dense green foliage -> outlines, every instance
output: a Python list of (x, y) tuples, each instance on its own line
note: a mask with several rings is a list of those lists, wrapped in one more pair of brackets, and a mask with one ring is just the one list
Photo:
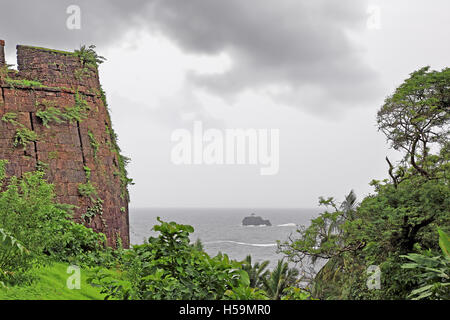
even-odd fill
[(431, 144), (437, 144), (441, 146), (448, 144), (449, 135), (450, 107), (450, 69), (446, 68), (441, 71), (430, 70), (428, 66), (414, 72), (396, 90), (393, 95), (388, 97), (378, 113), (377, 118), (379, 130), (383, 132), (394, 149), (404, 151), (404, 157), (403, 166), (411, 165), (420, 175), (425, 176), (435, 175), (437, 167), (425, 160), (429, 157), (429, 148)]
[(283, 261), (284, 260), (279, 260), (276, 267), (272, 272), (262, 279), (263, 283), (263, 287), (267, 293), (268, 297), (274, 300), (278, 300), (286, 295), (286, 289), (294, 287), (296, 285), (299, 272), (298, 270), (293, 268), (289, 268), (288, 263)]
[(253, 288), (262, 288), (263, 284), (263, 279), (267, 277), (271, 273), (267, 270), (268, 264), (269, 266), (270, 261), (257, 262), (252, 265), (252, 259), (250, 255), (247, 255), (246, 259), (242, 262), (242, 269), (247, 272), (250, 281), (249, 285)]
[(401, 257), (403, 257), (411, 261), (402, 265), (402, 268), (407, 269), (415, 269), (419, 271), (414, 275), (422, 286), (412, 291), (410, 296), (414, 299), (432, 298), (435, 299), (450, 299), (450, 292), (449, 288), (450, 284), (450, 238), (446, 233), (439, 229), (439, 243), (443, 254), (433, 254), (431, 250), (426, 250), (423, 254), (415, 253), (411, 253)]
[(147, 243), (136, 246), (124, 254), (121, 277), (116, 277), (100, 269), (92, 282), (103, 287), (103, 291), (109, 297), (124, 299), (219, 299), (229, 296), (247, 298), (261, 298), (265, 296), (257, 290), (249, 287), (249, 279), (247, 273), (240, 268), (240, 263), (229, 259), (227, 255), (220, 254), (212, 258), (203, 251), (190, 244), (189, 233), (193, 232), (193, 228), (188, 225), (180, 225), (173, 222), (164, 222), (158, 219), (161, 225), (156, 225), (153, 229), (160, 233), (160, 237), (150, 237)]
[(44, 173), (39, 171), (24, 173), (22, 178), (12, 177), (6, 180), (5, 173), (6, 161), (0, 161), (0, 191), (0, 218), (0, 227), (3, 239), (0, 256), (0, 281), (7, 283), (17, 283), (28, 279), (28, 271), (34, 266), (47, 264), (54, 260), (61, 261), (68, 261), (101, 249), (105, 240), (104, 235), (98, 234), (70, 220), (71, 206), (55, 203), (53, 185), (47, 183), (43, 177)]
[(257, 262), (252, 265), (251, 257), (249, 254), (242, 263), (241, 268), (246, 271), (249, 276), (250, 287), (259, 289), (264, 291), (266, 296), (270, 299), (276, 300), (283, 299), (287, 300), (294, 299), (304, 300), (309, 298), (309, 295), (299, 287), (299, 270), (295, 268), (290, 268), (288, 263), (283, 260), (279, 260), (275, 268), (271, 271), (266, 269), (270, 263), (269, 261)]
[[(436, 229), (441, 226), (443, 235), (450, 230), (450, 144), (449, 140), (450, 110), (450, 70), (432, 71), (427, 67), (415, 72), (387, 99), (378, 114), (379, 129), (385, 134), (392, 147), (403, 152), (403, 158), (396, 167), (388, 159), (390, 180), (370, 182), (376, 191), (357, 204), (351, 192), (340, 206), (333, 198), (321, 199), (319, 203), (331, 208), (312, 221), (309, 227), (299, 229), (296, 237), (279, 245), (279, 249), (303, 268), (303, 274), (311, 273), (308, 279), (310, 289), (314, 297), (325, 299), (362, 299), (449, 298), (448, 259), (440, 256)], [(376, 266), (381, 270), (380, 287), (376, 289), (366, 284), (370, 276), (369, 266)], [(320, 262), (324, 264), (318, 272), (309, 270), (308, 265)], [(405, 257), (415, 262), (405, 268)], [(422, 273), (422, 269), (429, 273)]]

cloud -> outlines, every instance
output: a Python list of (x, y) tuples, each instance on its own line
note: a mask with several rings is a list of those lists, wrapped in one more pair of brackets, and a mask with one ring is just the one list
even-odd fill
[(222, 120), (212, 116), (197, 97), (193, 94), (194, 90), (189, 89), (188, 87), (184, 87), (171, 96), (162, 98), (158, 101), (158, 105), (163, 107), (154, 108), (149, 110), (148, 114), (152, 119), (173, 129), (176, 128), (191, 128), (193, 121), (201, 121), (206, 127), (213, 128), (226, 128), (226, 123)]
[[(76, 47), (81, 43), (94, 43), (98, 45), (114, 45), (124, 32), (137, 28), (145, 28), (169, 38), (187, 53), (205, 55), (227, 54), (231, 58), (232, 66), (226, 73), (209, 75), (190, 73), (188, 79), (198, 88), (203, 88), (224, 98), (232, 98), (246, 90), (261, 90), (276, 101), (315, 112), (323, 113), (350, 106), (364, 104), (377, 94), (377, 74), (367, 66), (347, 33), (365, 28), (367, 3), (359, 0), (328, 1), (324, 0), (225, 0), (159, 0), (109, 1), (105, 0), (89, 1), (26, 1), (21, 0), (4, 3), (0, 15), (0, 30), (10, 39), (39, 45)], [(78, 4), (82, 10), (82, 30), (69, 30), (64, 26), (68, 16), (65, 11), (69, 4)], [(274, 87), (283, 87), (281, 91), (266, 90)]]
[(208, 75), (190, 74), (190, 79), (199, 86), (207, 89), (221, 96), (232, 96), (249, 89), (263, 89), (276, 86), (285, 88), (279, 92), (267, 94), (280, 102), (317, 112), (331, 111), (332, 107), (350, 106), (369, 101), (377, 92), (377, 78), (375, 72), (365, 65), (360, 55), (347, 36), (348, 32), (365, 28), (367, 18), (365, 1), (328, 1), (320, 0), (310, 1), (288, 0), (267, 1), (253, 0), (232, 0), (222, 1), (200, 0), (183, 1), (168, 0), (154, 2), (151, 11), (150, 27), (161, 32), (172, 39), (181, 47), (188, 52), (200, 54), (218, 54), (224, 52), (230, 56), (233, 63), (232, 68), (224, 74)]
[[(94, 1), (80, 0), (43, 0), (37, 1), (16, 0), (12, 1), (2, 1), (0, 13), (0, 38), (8, 40), (8, 44), (14, 47), (16, 43), (58, 47), (70, 49), (76, 48), (81, 43), (94, 43), (100, 45), (108, 43), (112, 44), (115, 40), (119, 40), (122, 33), (138, 24), (139, 17), (142, 13), (141, 8), (145, 7), (147, 2), (143, 0), (133, 0), (131, 6), (127, 1), (111, 0), (98, 0)], [(66, 26), (66, 22), (69, 16), (66, 11), (70, 5), (78, 5), (81, 10), (81, 30), (69, 30)]]

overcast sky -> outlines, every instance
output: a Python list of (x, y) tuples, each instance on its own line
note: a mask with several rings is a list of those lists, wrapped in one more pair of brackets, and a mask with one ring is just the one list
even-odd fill
[[(450, 55), (450, 2), (446, 0), (351, 0), (309, 0), (181, 0), (127, 1), (1, 1), (0, 7), (0, 39), (6, 40), (7, 63), (15, 63), (15, 44), (26, 44), (69, 50), (77, 49), (81, 44), (96, 44), (98, 53), (108, 59), (100, 68), (101, 81), (107, 93), (113, 121), (124, 154), (133, 158), (128, 170), (136, 185), (130, 187), (132, 207), (315, 207), (319, 196), (333, 196), (340, 199), (353, 188), (360, 199), (372, 191), (368, 184), (372, 179), (387, 178), (385, 156), (397, 157), (388, 148), (383, 135), (376, 130), (375, 116), (383, 101), (412, 71), (426, 65), (439, 70), (447, 66)], [(172, 147), (171, 134), (178, 128), (192, 129), (195, 120), (202, 121), (204, 127), (222, 130), (239, 128), (280, 129), (280, 163), (278, 175), (263, 176), (256, 165), (174, 165), (170, 157)], [(70, 15), (66, 11), (70, 5), (78, 5), (81, 10), (81, 29), (67, 29), (66, 22)]]

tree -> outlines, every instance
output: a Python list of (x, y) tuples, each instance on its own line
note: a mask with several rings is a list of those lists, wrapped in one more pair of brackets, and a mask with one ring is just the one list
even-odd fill
[[(413, 179), (413, 185), (405, 188), (416, 194), (415, 188), (421, 188), (420, 184), (425, 184), (430, 180), (437, 180), (448, 185), (449, 173), (450, 145), (449, 141), (450, 129), (450, 69), (446, 68), (441, 71), (432, 70), (427, 66), (412, 73), (395, 91), (393, 95), (389, 96), (377, 114), (378, 128), (385, 134), (393, 149), (404, 151), (404, 159), (395, 173), (394, 166), (386, 156), (389, 167), (389, 174), (396, 189), (401, 182), (407, 179)], [(399, 238), (403, 248), (411, 250), (419, 231), (436, 220), (437, 212), (421, 210), (414, 213), (408, 210), (403, 216), (403, 222), (401, 234)], [(423, 208), (427, 203), (416, 203), (418, 208)], [(430, 185), (423, 190), (427, 190), (434, 187)], [(415, 202), (411, 197), (409, 204)]]
[[(320, 198), (320, 204), (333, 208), (334, 212), (326, 211), (311, 221), (310, 226), (298, 229), (297, 238), (291, 237), (278, 248), (293, 261), (299, 262), (302, 268), (317, 261), (326, 261), (325, 265), (311, 278), (310, 287), (315, 298), (362, 299), (405, 299), (421, 283), (414, 268), (402, 268), (404, 254), (426, 251), (432, 256), (438, 250), (435, 231), (437, 226), (442, 226), (443, 232), (448, 232), (450, 224), (450, 144), (449, 140), (450, 112), (450, 70), (430, 71), (428, 66), (412, 73), (385, 101), (377, 116), (378, 127), (386, 136), (392, 148), (405, 152), (401, 163), (396, 167), (386, 158), (392, 183), (387, 180), (370, 182), (376, 192), (366, 197), (358, 205), (353, 192), (349, 194), (341, 205), (337, 205), (332, 198)], [(372, 265), (378, 265), (381, 271), (381, 290), (369, 290), (366, 285), (368, 268)]]
[(277, 300), (281, 299), (283, 295), (284, 290), (295, 285), (297, 282), (297, 278), (299, 274), (298, 270), (294, 268), (289, 268), (288, 262), (285, 262), (283, 259), (278, 261), (277, 265), (273, 271), (263, 280), (264, 284), (264, 288), (268, 295), (270, 299)]
[[(385, 134), (390, 145), (396, 150), (403, 150), (405, 154), (403, 161), (403, 166), (409, 163), (421, 176), (432, 178), (435, 174), (427, 161), (432, 146), (437, 145), (439, 149), (448, 144), (449, 138), (450, 102), (450, 69), (446, 68), (439, 72), (432, 70), (428, 66), (411, 73), (409, 78), (395, 90), (394, 94), (386, 98), (384, 104), (377, 114), (378, 129)], [(402, 175), (403, 167), (399, 167), (399, 172), (394, 176), (393, 171), (393, 166), (387, 158), (390, 169), (390, 174), (395, 184), (397, 184)]]
[[(315, 263), (320, 260), (333, 258), (343, 252), (356, 250), (363, 246), (362, 242), (348, 243), (342, 240), (345, 238), (344, 229), (345, 222), (353, 220), (356, 216), (356, 197), (352, 189), (341, 204), (336, 203), (333, 197), (325, 199), (322, 197), (319, 198), (319, 205), (324, 206), (328, 209), (313, 220), (308, 228), (301, 226), (297, 231), (297, 239), (289, 237), (289, 241), (279, 244), (279, 250), (287, 255), (291, 261), (298, 263), (303, 267), (311, 263)], [(329, 207), (333, 210), (328, 211)]]
[[(290, 236), (288, 241), (279, 244), (279, 250), (287, 256), (289, 260), (299, 264), (302, 275), (301, 280), (307, 283), (307, 285), (313, 292), (316, 298), (326, 298), (326, 295), (335, 297), (339, 296), (338, 291), (343, 289), (339, 286), (332, 284), (332, 282), (336, 282), (350, 265), (345, 260), (346, 255), (359, 250), (365, 246), (365, 242), (360, 239), (350, 239), (349, 235), (346, 231), (346, 226), (358, 217), (357, 208), (356, 195), (352, 189), (345, 197), (345, 200), (339, 204), (333, 197), (327, 198), (320, 197), (319, 204), (326, 207), (328, 209), (316, 218), (311, 220), (311, 224), (307, 227), (300, 227), (297, 231), (297, 238)], [(318, 272), (316, 267), (319, 263), (323, 264)]]
[(258, 262), (252, 265), (252, 260), (251, 255), (247, 255), (247, 256), (242, 265), (242, 269), (247, 272), (249, 276), (250, 286), (252, 288), (261, 288), (263, 285), (263, 280), (266, 276), (267, 277), (270, 272), (267, 269), (268, 264), (269, 266), (270, 261), (264, 261), (260, 263)]

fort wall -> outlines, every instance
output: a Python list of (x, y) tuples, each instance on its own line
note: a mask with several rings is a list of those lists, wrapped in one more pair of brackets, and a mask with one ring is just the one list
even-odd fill
[[(129, 246), (129, 230), (127, 178), (125, 168), (126, 158), (122, 157), (113, 131), (104, 93), (100, 85), (97, 67), (85, 64), (76, 53), (21, 45), (17, 46), (18, 70), (10, 70), (6, 67), (4, 55), (4, 41), (0, 41), (0, 120), (0, 159), (8, 160), (7, 175), (20, 176), (24, 173), (38, 169), (44, 170), (48, 181), (54, 184), (58, 202), (75, 205), (74, 220), (106, 235), (109, 245), (115, 246), (119, 238), (125, 248)], [(28, 138), (21, 137), (24, 133), (29, 134)]]

